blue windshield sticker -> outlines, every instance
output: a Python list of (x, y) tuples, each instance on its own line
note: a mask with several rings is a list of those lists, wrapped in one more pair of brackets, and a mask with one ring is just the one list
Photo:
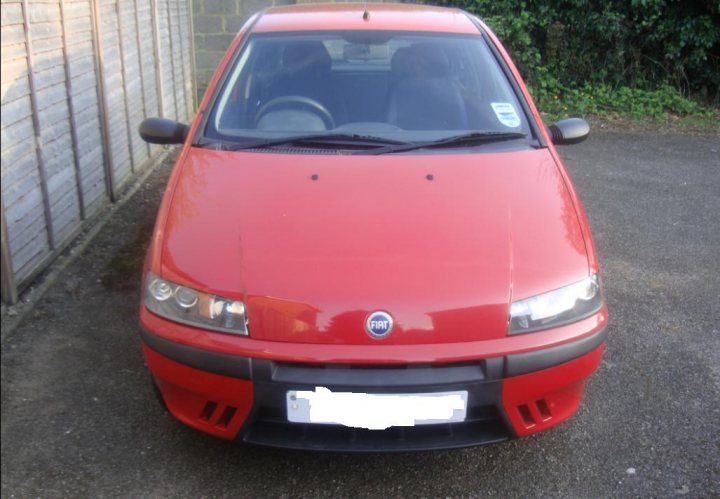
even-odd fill
[(520, 126), (521, 122), (517, 113), (511, 103), (490, 103), (495, 113), (498, 120), (505, 126), (514, 128)]

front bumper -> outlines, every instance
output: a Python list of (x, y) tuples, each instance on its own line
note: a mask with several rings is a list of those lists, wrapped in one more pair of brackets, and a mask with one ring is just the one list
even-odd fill
[[(598, 366), (603, 352), (606, 330), (602, 328), (579, 339), (544, 349), (461, 362), (447, 363), (361, 365), (334, 363), (297, 363), (236, 355), (202, 349), (178, 343), (146, 331), (141, 332), (146, 360), (169, 411), (185, 424), (223, 438), (276, 447), (303, 449), (344, 451), (397, 451), (454, 448), (493, 443), (542, 431), (564, 421), (576, 411), (587, 379)], [(286, 416), (286, 393), (290, 390), (312, 390), (320, 385), (336, 392), (375, 393), (420, 393), (468, 390), (467, 418), (464, 422), (410, 427), (395, 427), (380, 431), (350, 428), (344, 426), (288, 423)]]

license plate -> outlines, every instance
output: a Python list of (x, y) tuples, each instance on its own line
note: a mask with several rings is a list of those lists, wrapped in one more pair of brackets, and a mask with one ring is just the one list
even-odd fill
[(350, 427), (380, 430), (395, 426), (410, 426), (464, 421), (466, 417), (468, 392), (460, 391), (402, 394), (375, 394), (344, 392), (333, 392), (323, 387), (318, 387), (313, 391), (290, 390), (286, 394), (288, 421), (299, 423), (336, 424)]

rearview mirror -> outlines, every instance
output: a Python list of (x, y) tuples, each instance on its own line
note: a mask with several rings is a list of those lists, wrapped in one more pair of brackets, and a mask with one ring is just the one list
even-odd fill
[(183, 144), (189, 131), (188, 125), (170, 119), (158, 118), (147, 118), (141, 122), (138, 130), (141, 137), (144, 141), (155, 144)]
[(575, 144), (584, 141), (589, 136), (590, 128), (588, 122), (581, 118), (568, 118), (559, 121), (549, 126), (548, 131), (551, 137), (552, 141), (555, 145), (564, 145)]

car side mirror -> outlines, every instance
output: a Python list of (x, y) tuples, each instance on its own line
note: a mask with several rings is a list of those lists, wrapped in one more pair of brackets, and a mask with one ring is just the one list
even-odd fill
[(589, 136), (590, 128), (589, 124), (583, 118), (568, 118), (556, 122), (547, 128), (552, 140), (555, 145), (567, 145), (579, 143), (585, 140)]
[(189, 126), (185, 124), (169, 119), (159, 118), (154, 117), (143, 120), (140, 125), (138, 130), (141, 137), (144, 141), (155, 144), (183, 144), (189, 132)]

